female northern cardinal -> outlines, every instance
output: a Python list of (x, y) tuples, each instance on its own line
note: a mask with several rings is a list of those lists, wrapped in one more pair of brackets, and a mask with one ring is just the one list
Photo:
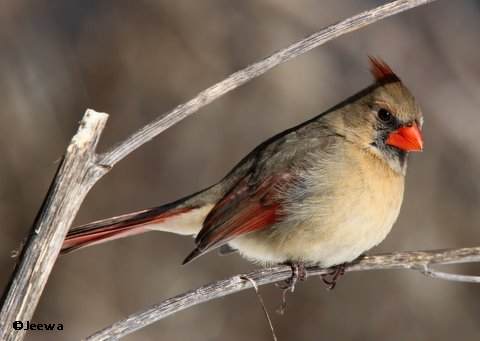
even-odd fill
[(403, 197), (408, 152), (422, 150), (422, 114), (412, 95), (386, 63), (374, 58), (370, 58), (375, 83), (350, 98), (312, 119), (273, 137), (261, 144), (250, 153), (220, 182), (206, 189), (166, 205), (95, 222), (72, 229), (67, 235), (62, 251), (67, 252), (83, 247), (152, 230), (166, 231), (186, 235), (196, 235), (196, 247), (185, 260), (184, 264), (211, 250), (225, 245), (240, 252), (246, 258), (264, 263), (314, 263), (327, 267), (351, 261), (383, 240), (389, 232), (399, 213)]

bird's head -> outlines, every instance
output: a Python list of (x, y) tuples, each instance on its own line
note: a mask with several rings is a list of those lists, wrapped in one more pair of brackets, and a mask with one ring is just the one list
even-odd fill
[(376, 82), (371, 86), (353, 97), (344, 108), (343, 113), (347, 139), (383, 159), (396, 171), (404, 173), (406, 166), (406, 157), (409, 152), (422, 151), (423, 147), (422, 131), (423, 119), (422, 113), (413, 96), (391, 69), (386, 63), (378, 59), (370, 57), (371, 70)]

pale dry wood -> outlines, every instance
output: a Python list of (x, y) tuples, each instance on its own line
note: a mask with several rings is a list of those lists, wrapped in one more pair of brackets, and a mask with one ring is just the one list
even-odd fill
[[(258, 286), (279, 282), (290, 278), (292, 271), (290, 266), (282, 265), (263, 269), (246, 274), (234, 276), (230, 278), (212, 283), (169, 299), (134, 314), (105, 328), (86, 338), (89, 341), (116, 340), (162, 319), (193, 306), (248, 289), (253, 287), (252, 280)], [(405, 269), (416, 270), (429, 276), (443, 279), (458, 280), (458, 278), (447, 276), (432, 276), (428, 271), (430, 265), (465, 263), (480, 261), (480, 246), (470, 248), (401, 252), (364, 256), (346, 266), (345, 272), (357, 271), (399, 269)], [(327, 273), (328, 269), (314, 266), (307, 268), (308, 277), (317, 276)], [(463, 276), (470, 278), (476, 276)]]
[(431, 269), (427, 264), (423, 269), (418, 269), (425, 275), (433, 278), (459, 282), (468, 283), (479, 283), (480, 285), (480, 276), (464, 275), (448, 273), (435, 270)]
[(363, 12), (344, 20), (326, 27), (319, 31), (275, 53), (268, 57), (232, 74), (220, 82), (204, 90), (191, 100), (178, 106), (169, 112), (150, 123), (132, 135), (110, 151), (101, 156), (101, 163), (111, 167), (135, 150), (165, 130), (222, 96), (283, 63), (301, 55), (336, 38), (398, 13), (435, 1), (436, 0), (397, 0)]
[(263, 299), (259, 292), (259, 289), (255, 281), (246, 276), (245, 276), (241, 278), (247, 280), (252, 284), (252, 285), (255, 291), (258, 300), (263, 311), (269, 326), (274, 341), (278, 341), (273, 323), (269, 313), (266, 307)]
[(76, 134), (72, 139), (60, 164), (46, 196), (32, 227), (13, 274), (2, 298), (2, 309), (0, 315), (0, 340), (22, 340), (25, 334), (24, 330), (17, 331), (12, 328), (13, 321), (30, 321), (34, 312), (69, 228), (84, 198), (92, 186), (107, 171), (101, 166), (97, 166), (95, 162), (95, 148), (109, 115), (91, 110), (87, 110)]

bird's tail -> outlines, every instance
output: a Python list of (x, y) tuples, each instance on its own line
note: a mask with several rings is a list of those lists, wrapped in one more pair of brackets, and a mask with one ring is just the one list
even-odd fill
[(203, 221), (213, 206), (219, 195), (217, 187), (214, 186), (171, 203), (161, 206), (101, 220), (71, 229), (67, 235), (61, 250), (62, 253), (67, 253), (84, 247), (146, 232), (152, 230), (171, 232), (184, 235), (195, 235), (200, 231)]

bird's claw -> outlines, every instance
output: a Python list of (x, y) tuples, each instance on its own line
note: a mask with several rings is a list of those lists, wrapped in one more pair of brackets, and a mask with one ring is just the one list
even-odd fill
[(282, 289), (282, 303), (278, 309), (277, 308), (277, 313), (284, 314), (286, 307), (286, 293), (289, 291), (294, 292), (296, 285), (298, 281), (303, 281), (307, 279), (307, 273), (305, 265), (303, 262), (293, 262), (287, 264), (291, 266), (292, 272), (291, 277), (286, 280), (282, 283), (277, 283), (276, 286)]
[(343, 276), (345, 273), (346, 263), (344, 263), (339, 265), (332, 267), (330, 271), (322, 275), (321, 276), (323, 282), (327, 285), (327, 289), (329, 290), (333, 290), (334, 289), (339, 278)]
[(305, 265), (303, 262), (293, 262), (287, 264), (291, 266), (292, 272), (292, 273), (291, 277), (286, 280), (283, 283), (279, 283), (275, 285), (283, 290), (294, 292), (295, 287), (298, 281), (302, 281), (306, 280), (307, 276), (307, 273)]

